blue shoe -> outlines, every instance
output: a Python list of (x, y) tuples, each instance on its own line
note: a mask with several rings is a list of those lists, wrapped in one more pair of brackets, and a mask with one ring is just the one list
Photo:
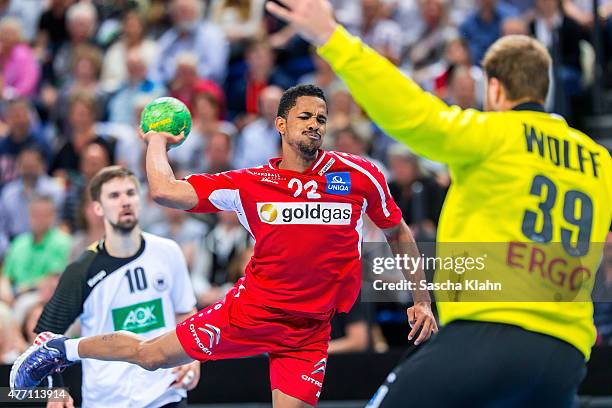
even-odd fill
[(55, 372), (59, 372), (68, 366), (75, 363), (67, 359), (65, 346), (64, 342), (69, 338), (48, 332), (43, 332), (36, 337), (34, 344), (15, 361), (10, 372), (10, 389), (24, 389), (33, 388), (39, 385), (42, 380)]

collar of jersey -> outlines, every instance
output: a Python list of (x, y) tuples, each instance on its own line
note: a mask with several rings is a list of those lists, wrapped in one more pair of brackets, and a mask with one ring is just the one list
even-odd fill
[(544, 106), (539, 103), (535, 102), (527, 102), (519, 104), (512, 108), (512, 110), (517, 111), (533, 111), (545, 113), (546, 111), (544, 107)]
[(137, 252), (133, 255), (125, 258), (121, 258), (115, 257), (109, 254), (105, 247), (105, 242), (104, 238), (99, 241), (98, 245), (98, 249), (100, 253), (107, 257), (114, 259), (120, 260), (127, 263), (139, 257), (144, 251), (146, 244), (143, 236), (141, 234), (141, 241), (140, 246)]
[(282, 160), (281, 157), (270, 159), (269, 163), (269, 167), (274, 170), (284, 172), (303, 174), (307, 174), (315, 172), (315, 170), (321, 166), (325, 158), (329, 155), (323, 150), (319, 148), (317, 158), (309, 168), (308, 168), (302, 173), (291, 170), (283, 169), (279, 169), (279, 165)]

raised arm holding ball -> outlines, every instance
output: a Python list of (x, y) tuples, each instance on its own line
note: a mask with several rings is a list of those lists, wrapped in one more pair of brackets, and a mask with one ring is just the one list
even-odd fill
[[(204, 361), (251, 356), (266, 353), (270, 360), (270, 378), (273, 406), (277, 408), (303, 408), (315, 406), (320, 396), (326, 370), (331, 319), (335, 313), (347, 313), (357, 299), (361, 284), (361, 245), (363, 218), (366, 214), (384, 232), (393, 252), (419, 257), (411, 232), (389, 192), (385, 178), (376, 166), (361, 157), (321, 149), (327, 126), (327, 102), (322, 90), (312, 85), (301, 85), (286, 90), (281, 98), (275, 123), (282, 140), (282, 157), (271, 159), (267, 165), (212, 174), (195, 174), (177, 181), (168, 162), (167, 147), (183, 142), (185, 135), (178, 132), (171, 115), (162, 114), (154, 119), (143, 119), (143, 128), (156, 128), (142, 135), (147, 144), (146, 164), (151, 194), (159, 204), (192, 212), (234, 211), (241, 223), (256, 241), (253, 256), (245, 269), (245, 277), (240, 279), (221, 302), (217, 302), (188, 318), (175, 329), (154, 339), (146, 340), (131, 332), (119, 332), (73, 340), (48, 334), (17, 360), (11, 372), (11, 388), (35, 387), (42, 376), (71, 364), (78, 359), (89, 359), (130, 362), (150, 370), (184, 364), (194, 360)], [(438, 330), (427, 290), (413, 290), (415, 304), (406, 311), (412, 326), (409, 336), (419, 345)], [(407, 279), (424, 280), (423, 269), (407, 271)]]
[(197, 204), (198, 198), (195, 190), (188, 182), (176, 179), (168, 160), (167, 151), (171, 148), (181, 145), (187, 137), (191, 129), (191, 119), (187, 107), (175, 98), (160, 98), (145, 107), (142, 113), (140, 133), (141, 137), (147, 145), (146, 156), (146, 170), (150, 194), (158, 204), (175, 209), (188, 210), (192, 208)]

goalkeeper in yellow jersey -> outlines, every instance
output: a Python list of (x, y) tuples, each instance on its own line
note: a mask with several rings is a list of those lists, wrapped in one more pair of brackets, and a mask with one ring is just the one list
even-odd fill
[[(448, 164), (452, 181), (438, 226), (438, 250), (449, 243), (475, 243), (493, 252), (481, 277), (505, 285), (499, 293), (474, 292), (459, 289), (435, 292), (442, 328), (438, 335), (398, 366), (370, 402), (369, 407), (401, 407), (409, 402), (419, 407), (470, 406), (510, 406), (571, 407), (596, 337), (590, 293), (612, 216), (612, 165), (609, 153), (583, 133), (569, 127), (563, 118), (545, 112), (543, 106), (549, 86), (550, 55), (540, 43), (526, 36), (507, 36), (492, 44), (482, 63), (486, 78), (485, 112), (452, 107), (421, 89), (394, 66), (336, 23), (328, 0), (281, 0), (267, 3), (267, 10), (291, 24), (303, 37), (318, 46), (318, 52), (348, 86), (356, 101), (385, 132), (423, 156)], [(454, 273), (437, 269), (435, 281), (452, 279)], [(460, 285), (463, 277), (453, 277)]]

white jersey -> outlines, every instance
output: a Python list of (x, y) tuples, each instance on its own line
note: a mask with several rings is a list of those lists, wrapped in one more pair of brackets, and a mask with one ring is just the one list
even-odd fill
[[(178, 245), (173, 241), (143, 232), (141, 247), (134, 256), (127, 258), (116, 258), (109, 255), (105, 249), (103, 240), (91, 245), (77, 261), (68, 266), (61, 278), (53, 297), (46, 306), (36, 327), (35, 332), (49, 331), (62, 334), (79, 315), (82, 337), (122, 330), (127, 330), (146, 338), (154, 338), (176, 327), (175, 314), (189, 313), (195, 305), (195, 298), (189, 277), (185, 259)], [(156, 407), (177, 401), (186, 396), (185, 390), (168, 386), (177, 378), (169, 369), (147, 371), (136, 365), (120, 362), (112, 362), (84, 359), (82, 363), (83, 379), (82, 393), (83, 407)]]

